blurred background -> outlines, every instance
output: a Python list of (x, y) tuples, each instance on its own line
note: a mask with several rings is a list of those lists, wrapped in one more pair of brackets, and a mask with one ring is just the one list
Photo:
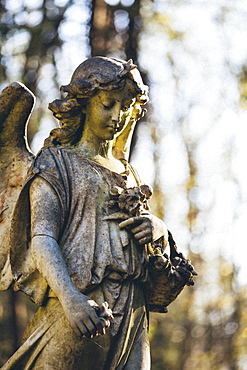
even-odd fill
[[(163, 219), (172, 232), (180, 251), (190, 258), (199, 274), (194, 287), (186, 287), (177, 300), (170, 305), (168, 314), (150, 314), (150, 329), (152, 370), (177, 370), (181, 369), (200, 370), (222, 370), (247, 369), (247, 300), (246, 241), (247, 204), (247, 76), (247, 0), (19, 0), (1, 0), (1, 39), (0, 84), (1, 90), (8, 84), (17, 80), (23, 82), (36, 96), (37, 100), (28, 128), (28, 138), (31, 149), (35, 153), (41, 148), (44, 139), (57, 123), (47, 108), (49, 102), (60, 97), (59, 86), (68, 83), (74, 69), (87, 57), (101, 55), (133, 60), (138, 66), (145, 82), (150, 87), (150, 101), (147, 107), (149, 112), (139, 123), (136, 130), (131, 155), (131, 162), (137, 169), (144, 183), (151, 184), (155, 191), (151, 205), (153, 213)], [(1, 366), (19, 345), (24, 328), (36, 307), (22, 293), (0, 292), (0, 364)]]

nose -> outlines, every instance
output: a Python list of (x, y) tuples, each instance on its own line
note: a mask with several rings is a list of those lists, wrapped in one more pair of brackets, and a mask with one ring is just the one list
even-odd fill
[(117, 122), (121, 121), (120, 120), (121, 110), (121, 103), (116, 103), (112, 109), (112, 121)]

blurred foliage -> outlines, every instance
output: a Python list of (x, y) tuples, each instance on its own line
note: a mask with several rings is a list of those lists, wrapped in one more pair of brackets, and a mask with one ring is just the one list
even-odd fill
[(0, 341), (0, 366), (2, 366), (19, 346), (21, 345), (23, 333), (27, 325), (37, 308), (36, 306), (27, 296), (20, 292), (16, 292), (9, 290), (4, 292), (0, 292), (0, 334), (1, 332)]
[[(71, 3), (71, 1), (66, 1), (63, 6), (56, 5), (55, 1), (45, 0), (28, 1), (23, 0), (16, 2), (9, 0), (1, 0), (1, 23), (0, 27), (1, 37), (1, 47), (0, 76), (2, 81), (11, 82), (14, 80), (19, 80), (25, 84), (38, 98), (37, 107), (34, 115), (31, 119), (28, 130), (29, 140), (31, 141), (38, 127), (43, 115), (44, 106), (47, 107), (47, 103), (45, 99), (48, 90), (54, 89), (58, 90), (56, 79), (56, 65), (55, 56), (62, 43), (58, 30), (65, 17), (65, 12)], [(49, 88), (46, 88), (44, 82), (48, 72), (53, 83), (49, 82)]]
[(244, 336), (244, 323), (246, 313), (243, 309), (243, 305), (246, 298), (246, 289), (237, 289), (234, 267), (222, 257), (219, 261), (219, 277), (212, 283), (207, 283), (205, 262), (195, 255), (192, 258), (200, 273), (205, 275), (199, 277), (194, 290), (188, 289), (184, 290), (180, 297), (171, 305), (166, 316), (162, 317), (157, 314), (151, 314), (151, 328), (150, 332), (151, 340), (151, 347), (153, 362), (152, 370), (213, 369), (217, 370), (224, 369), (245, 369), (246, 361), (246, 333)]
[(111, 1), (95, 0), (92, 3), (92, 14), (90, 31), (89, 38), (90, 36), (91, 54), (93, 56), (101, 55), (108, 56), (114, 56), (126, 60), (131, 59), (137, 63), (138, 40), (137, 38), (141, 28), (140, 1), (115, 1), (113, 6)]
[[(183, 226), (192, 235), (198, 235), (199, 245), (206, 230), (198, 230), (198, 225), (203, 209), (199, 207), (193, 195), (200, 186), (198, 162), (196, 155), (198, 148), (204, 137), (194, 137), (188, 133), (188, 111), (196, 105), (196, 101), (191, 101), (184, 85), (182, 71), (186, 74), (186, 65), (191, 57), (197, 63), (196, 52), (191, 45), (185, 44), (186, 30), (174, 25), (171, 13), (158, 10), (157, 1), (145, 0), (94, 0), (90, 1), (66, 0), (1, 0), (1, 36), (0, 85), (3, 87), (14, 80), (21, 80), (37, 97), (37, 103), (29, 127), (29, 142), (33, 138), (36, 131), (47, 119), (47, 104), (54, 99), (59, 97), (59, 87), (61, 83), (66, 83), (78, 62), (92, 55), (103, 55), (127, 59), (131, 58), (145, 71), (144, 76), (151, 89), (151, 102), (154, 97), (158, 100), (152, 75), (157, 68), (149, 68), (147, 59), (155, 56), (144, 52), (152, 48), (152, 40), (168, 40), (170, 45), (174, 45), (174, 50), (167, 48), (159, 62), (159, 67), (165, 64), (173, 77), (173, 86), (168, 85), (169, 81), (164, 74), (157, 74), (164, 90), (168, 87), (173, 89), (177, 106), (185, 109), (175, 109), (176, 113), (172, 118), (174, 126), (168, 122), (170, 118), (165, 117), (161, 123), (156, 101), (149, 105), (149, 117), (139, 125), (138, 136), (148, 141), (148, 147), (152, 154), (154, 196), (152, 202), (153, 213), (165, 220), (176, 191), (180, 187), (183, 200), (186, 204), (186, 210), (183, 214)], [(246, 327), (247, 313), (246, 303), (247, 289), (238, 285), (236, 266), (221, 253), (216, 259), (206, 258), (206, 253), (192, 252), (188, 241), (187, 251), (199, 275), (193, 288), (186, 288), (175, 302), (170, 305), (167, 315), (150, 314), (150, 333), (153, 370), (228, 370), (247, 369), (247, 331)], [(4, 363), (10, 354), (19, 346), (24, 329), (30, 317), (36, 308), (23, 294), (7, 291), (0, 294), (0, 365)], [(183, 156), (186, 169), (182, 182), (169, 193), (164, 185), (172, 175), (170, 170), (164, 171), (164, 160), (161, 155), (164, 151), (163, 137), (170, 137), (172, 130), (176, 132), (183, 148)], [(246, 67), (242, 65), (242, 71), (239, 78), (242, 97), (241, 104), (246, 106)], [(232, 9), (219, 5), (219, 13), (215, 22), (221, 25)], [(191, 47), (190, 52), (186, 53), (185, 72), (180, 64), (181, 54)], [(174, 6), (186, 5), (186, 1), (174, 1)], [(212, 123), (220, 112), (215, 110)], [(140, 135), (144, 130), (148, 139)], [(161, 104), (165, 105), (170, 102), (162, 100)], [(217, 109), (221, 110), (221, 105), (217, 102)], [(228, 66), (232, 75), (233, 68)], [(204, 99), (207, 92), (203, 92)], [(200, 56), (199, 61), (205, 57)]]

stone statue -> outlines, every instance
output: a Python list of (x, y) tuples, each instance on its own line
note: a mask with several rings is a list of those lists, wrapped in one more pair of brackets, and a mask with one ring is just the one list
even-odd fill
[[(148, 337), (148, 311), (165, 312), (167, 305), (173, 301), (185, 285), (193, 285), (193, 277), (196, 273), (188, 260), (178, 253), (174, 242), (163, 221), (151, 214), (148, 207), (148, 200), (152, 194), (152, 188), (142, 184), (135, 170), (128, 162), (131, 139), (136, 122), (145, 112), (143, 106), (148, 100), (148, 92), (135, 65), (130, 61), (126, 62), (112, 58), (94, 57), (86, 60), (76, 69), (69, 84), (60, 88), (67, 96), (50, 104), (49, 108), (60, 123), (60, 128), (52, 130), (43, 147), (35, 158), (27, 148), (24, 138), (24, 128), (34, 101), (32, 94), (22, 85), (15, 83), (6, 88), (1, 95), (2, 104), (0, 109), (1, 131), (1, 187), (0, 231), (4, 238), (1, 247), (1, 289), (13, 288), (25, 292), (39, 307), (25, 332), (23, 344), (1, 369), (33, 369), (60, 370), (95, 369), (99, 370), (128, 369), (150, 369), (150, 353)], [(170, 247), (170, 257), (163, 252)]]

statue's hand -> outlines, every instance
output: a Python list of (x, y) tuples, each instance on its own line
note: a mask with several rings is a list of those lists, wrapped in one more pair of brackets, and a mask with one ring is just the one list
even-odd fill
[(69, 321), (71, 326), (75, 332), (79, 336), (85, 336), (91, 338), (100, 334), (105, 334), (105, 329), (111, 325), (109, 319), (102, 317), (98, 314), (100, 312), (100, 308), (95, 301), (77, 291), (70, 295), (61, 302), (65, 312), (65, 314)]
[(130, 230), (137, 242), (141, 245), (153, 242), (157, 240), (163, 236), (167, 244), (168, 237), (168, 232), (165, 223), (161, 220), (155, 216), (151, 214), (139, 215), (141, 216), (132, 217), (120, 223), (119, 226), (121, 228), (126, 228)]

